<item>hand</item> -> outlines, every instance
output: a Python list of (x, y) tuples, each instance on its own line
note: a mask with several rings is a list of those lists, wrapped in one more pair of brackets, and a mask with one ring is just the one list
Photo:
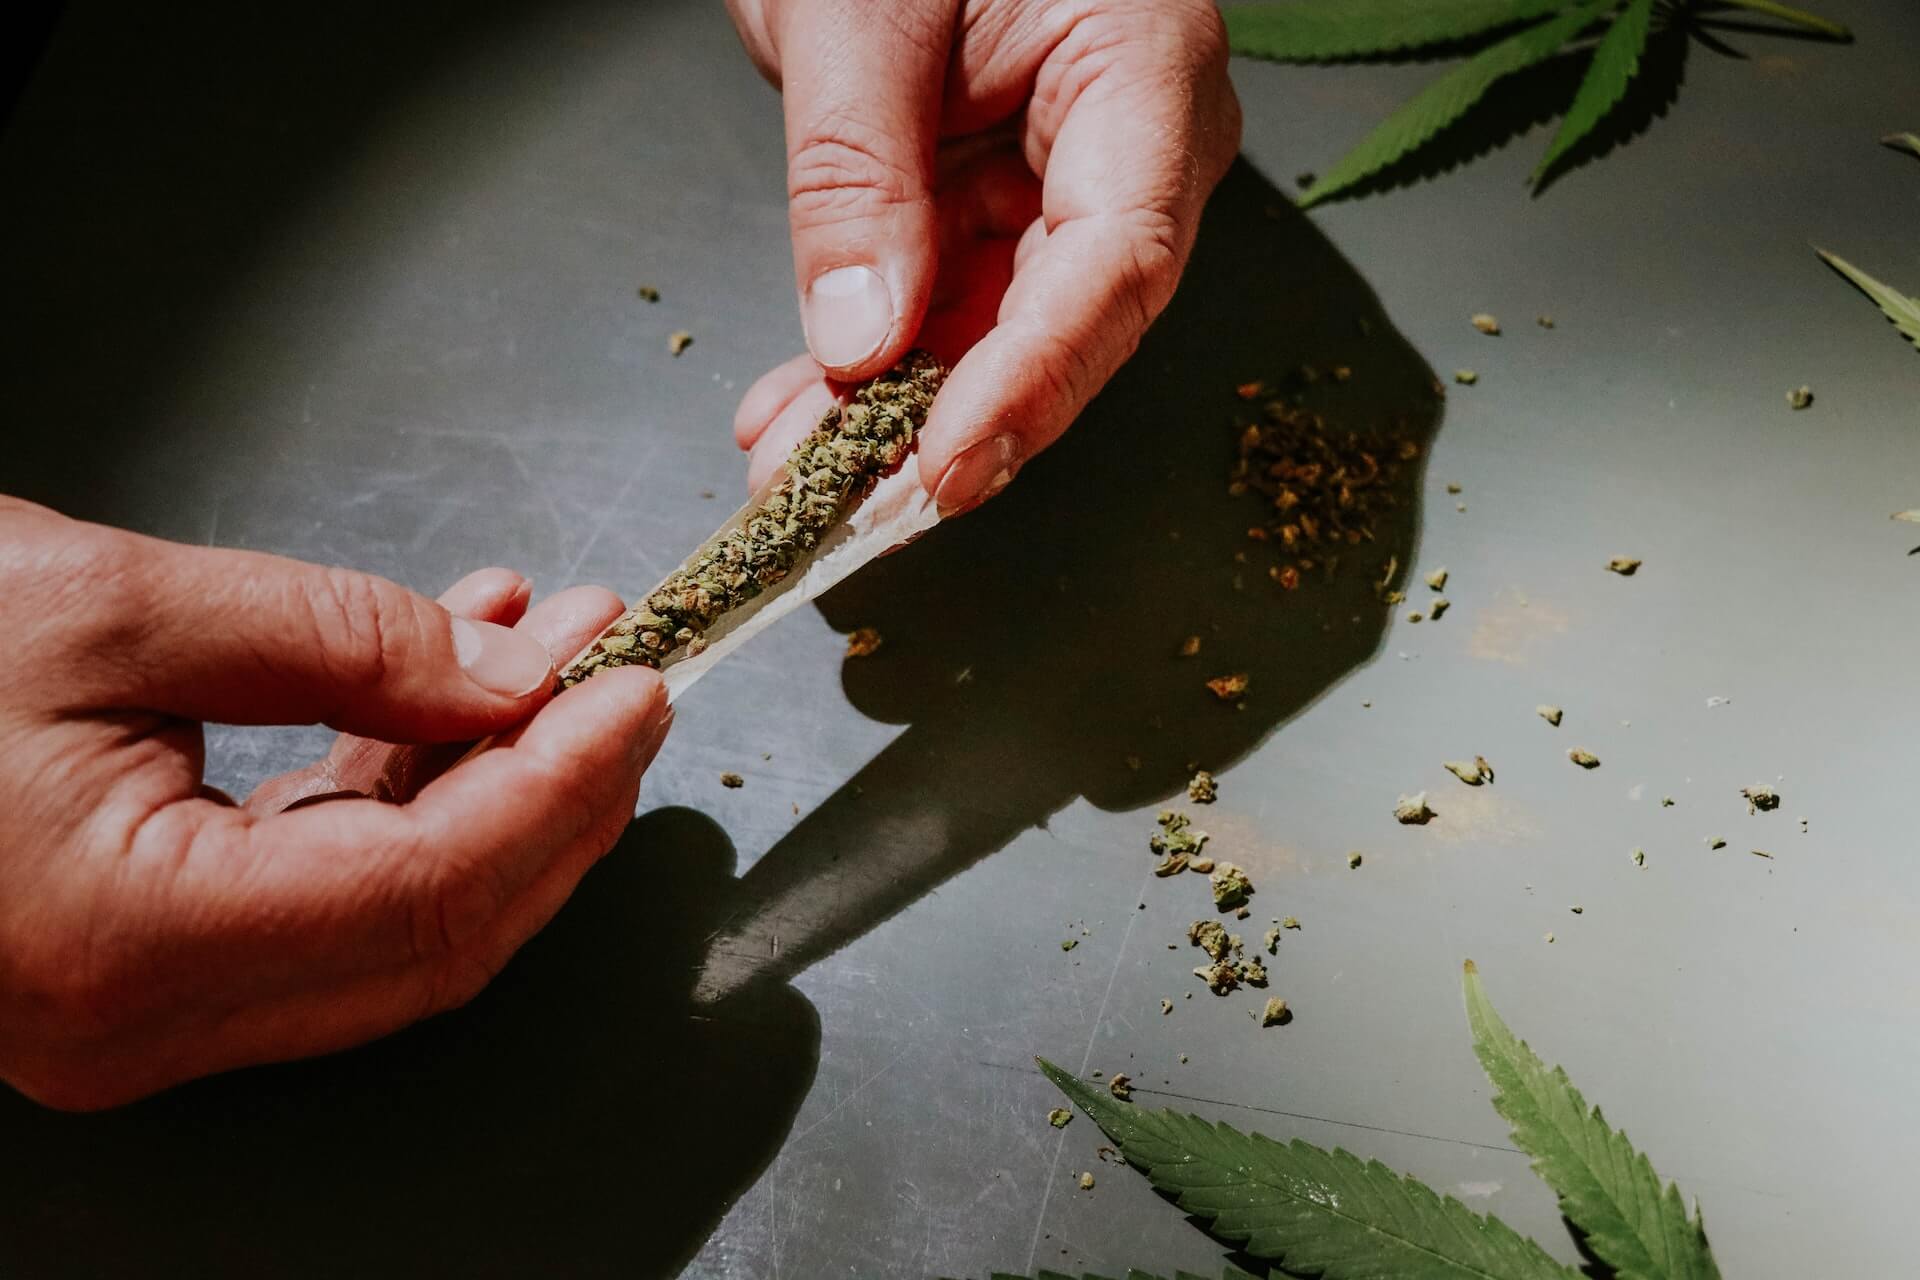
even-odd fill
[[(0, 625), (9, 649), (0, 677), (0, 1077), (43, 1103), (76, 1110), (110, 1106), (212, 1071), (346, 1048), (468, 1000), (554, 912), (631, 818), (640, 778), (671, 721), (658, 676), (639, 668), (606, 672), (549, 705), (554, 653), (571, 656), (620, 611), (620, 601), (597, 588), (565, 592), (528, 611), (529, 583), (502, 569), (473, 573), (436, 604), (382, 579), (250, 553), (189, 548), (73, 521), (26, 503), (0, 498)], [(324, 764), (267, 785), (244, 808), (202, 785), (202, 720), (257, 724), (325, 722), (349, 733)], [(427, 751), (382, 743), (465, 743), (500, 732), (499, 744), (435, 777), (462, 748)]]
[(920, 478), (945, 514), (973, 506), (1004, 486), (1025, 460), (1054, 440), (1131, 353), (1170, 297), (1189, 255), (1203, 204), (1238, 152), (1240, 114), (1227, 74), (1224, 29), (1210, 0), (728, 0), (749, 54), (784, 94), (792, 239), (809, 355), (767, 373), (743, 398), (734, 427), (757, 488), (834, 398), (830, 380), (864, 379), (884, 369), (917, 341), (954, 366), (919, 443)]

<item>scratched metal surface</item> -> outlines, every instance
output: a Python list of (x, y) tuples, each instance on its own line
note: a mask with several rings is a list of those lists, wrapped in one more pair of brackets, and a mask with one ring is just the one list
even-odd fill
[[(1682, 92), (1643, 133), (1531, 200), (1521, 185), (1542, 131), (1436, 183), (1299, 217), (1278, 207), (1296, 169), (1326, 165), (1427, 71), (1240, 68), (1250, 160), (1222, 190), (1176, 309), (1085, 423), (989, 510), (925, 540), (757, 642), (688, 697), (629, 835), (549, 932), (470, 1008), (358, 1053), (209, 1082), (109, 1116), (79, 1120), (0, 1100), (0, 1270), (7, 1274), (980, 1275), (993, 1268), (1214, 1268), (1220, 1252), (1130, 1172), (1097, 1162), (1092, 1125), (1046, 1126), (1054, 1098), (1030, 1059), (1135, 1076), (1140, 1099), (1382, 1158), (1575, 1257), (1549, 1197), (1508, 1143), (1467, 1045), (1456, 972), (1476, 957), (1503, 1012), (1700, 1201), (1729, 1276), (1902, 1274), (1920, 1036), (1920, 888), (1909, 818), (1919, 562), (1887, 512), (1920, 504), (1920, 360), (1807, 249), (1816, 240), (1895, 280), (1919, 280), (1920, 170), (1871, 140), (1916, 123), (1911, 71), (1920, 13), (1896, 0), (1827, 0), (1863, 37), (1851, 49), (1733, 34), (1744, 63), (1692, 49)], [(76, 2), (0, 150), (8, 489), (156, 534), (356, 565), (430, 591), (481, 564), (642, 589), (731, 507), (743, 474), (725, 428), (740, 389), (798, 342), (784, 237), (778, 111), (711, 3), (149, 8)], [(1401, 415), (1432, 447), (1400, 531), (1412, 564), (1451, 570), (1446, 619), (1386, 624), (1355, 581), (1283, 597), (1229, 560), (1249, 514), (1220, 497), (1238, 383), (1307, 361), (1351, 363), (1355, 381), (1328, 409), (1356, 421)], [(1272, 970), (1295, 1023), (1260, 1031), (1253, 997), (1200, 992), (1179, 933), (1205, 906), (1201, 880), (1152, 880), (1143, 838), (1196, 759), (1221, 773), (1221, 799), (1200, 821), (1259, 885), (1248, 935), (1296, 914)], [(210, 781), (238, 790), (317, 751), (322, 731), (213, 732)], [(1202, 677), (1251, 670), (1247, 710), (1211, 705)], [(883, 653), (843, 669), (841, 631), (882, 628)], [(1470, 792), (1438, 766), (1482, 752), (1497, 783)], [(1428, 787), (1440, 819), (1397, 827), (1394, 797)], [(1426, 380), (1475, 367), (1436, 425)], [(1735, 787), (1776, 782), (1781, 810), (1749, 818)], [(1600, 570), (1615, 553), (1646, 560), (1631, 581)], [(1202, 659), (1168, 657), (1187, 630), (1206, 636)], [(1817, 403), (1796, 415), (1782, 393), (1805, 381)], [(1467, 326), (1479, 309), (1504, 319), (1497, 340)], [(1586, 774), (1563, 758), (1578, 743), (1605, 762)]]

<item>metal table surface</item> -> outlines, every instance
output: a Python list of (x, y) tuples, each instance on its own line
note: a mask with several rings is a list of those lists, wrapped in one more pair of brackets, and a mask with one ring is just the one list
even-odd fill
[[(0, 1098), (0, 1274), (974, 1276), (996, 1268), (1217, 1268), (1220, 1251), (1126, 1169), (1097, 1163), (1091, 1123), (1054, 1131), (1033, 1056), (1136, 1077), (1140, 1098), (1384, 1159), (1576, 1258), (1550, 1196), (1509, 1142), (1468, 1044), (1457, 973), (1475, 957), (1502, 1012), (1699, 1201), (1728, 1276), (1904, 1274), (1920, 1047), (1920, 891), (1910, 814), (1920, 562), (1887, 512), (1920, 504), (1920, 360), (1807, 247), (1813, 240), (1912, 288), (1920, 172), (1873, 138), (1920, 122), (1911, 73), (1920, 11), (1897, 0), (1825, 0), (1862, 38), (1852, 47), (1734, 34), (1744, 62), (1692, 48), (1680, 92), (1636, 103), (1629, 137), (1534, 200), (1523, 189), (1542, 129), (1435, 182), (1298, 216), (1280, 198), (1432, 73), (1418, 64), (1332, 71), (1238, 64), (1248, 137), (1171, 313), (1066, 441), (987, 509), (890, 558), (756, 642), (688, 696), (629, 833), (560, 917), (472, 1006), (356, 1053), (215, 1079), (104, 1116), (66, 1117)], [(796, 349), (777, 111), (713, 3), (141, 7), (74, 3), (0, 147), (8, 490), (169, 538), (281, 552), (381, 572), (428, 592), (490, 562), (560, 585), (648, 586), (731, 506), (744, 471), (725, 428), (747, 381)], [(1250, 508), (1223, 495), (1239, 381), (1344, 360), (1354, 421), (1403, 413), (1431, 441), (1404, 545), (1417, 571), (1447, 565), (1454, 610), (1437, 623), (1386, 619), (1357, 580), (1291, 594), (1230, 583)], [(1182, 930), (1207, 904), (1200, 879), (1152, 880), (1144, 838), (1196, 759), (1222, 778), (1202, 825), (1259, 886), (1247, 932), (1296, 914), (1272, 968), (1296, 1021), (1262, 1032), (1250, 997), (1197, 994)], [(321, 749), (323, 730), (215, 731), (209, 781), (238, 790)], [(1254, 676), (1244, 712), (1213, 704), (1199, 681), (1238, 668)], [(1428, 787), (1441, 818), (1423, 829), (1393, 822), (1395, 796)], [(1439, 765), (1482, 752), (1499, 780), (1469, 791)], [(1435, 412), (1422, 387), (1462, 365), (1481, 373)], [(1783, 807), (1750, 818), (1735, 788), (1775, 783)], [(844, 630), (882, 630), (880, 654), (842, 663)], [(1601, 569), (1617, 553), (1646, 560), (1630, 581)], [(1169, 656), (1189, 630), (1206, 637), (1199, 661)], [(1805, 381), (1818, 400), (1795, 414), (1782, 393)], [(1605, 761), (1587, 774), (1563, 756), (1578, 743)]]

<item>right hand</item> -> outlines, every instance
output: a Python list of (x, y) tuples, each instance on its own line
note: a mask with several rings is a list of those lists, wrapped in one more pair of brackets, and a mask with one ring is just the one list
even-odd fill
[[(502, 569), (466, 577), (437, 604), (380, 578), (252, 553), (185, 547), (72, 520), (31, 504), (0, 497), (0, 631), (10, 646), (0, 677), (0, 1069), (0, 1078), (46, 1104), (75, 1110), (108, 1107), (217, 1070), (328, 1052), (373, 1038), (470, 999), (554, 913), (632, 818), (640, 779), (672, 720), (658, 674), (639, 667), (607, 671), (550, 704), (554, 654), (570, 658), (622, 610), (617, 597), (593, 587), (564, 592), (528, 610), (529, 583)], [(326, 723), (349, 733), (325, 762), (267, 784), (243, 807), (202, 784), (203, 720), (244, 724)], [(460, 748), (393, 747), (388, 743), (461, 744), (500, 733), (495, 747), (447, 770)]]

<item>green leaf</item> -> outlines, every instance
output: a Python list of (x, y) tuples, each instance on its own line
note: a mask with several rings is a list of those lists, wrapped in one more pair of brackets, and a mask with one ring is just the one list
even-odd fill
[(1840, 40), (1852, 41), (1852, 33), (1847, 27), (1774, 0), (1718, 0), (1721, 4), (1764, 14)]
[(1920, 348), (1920, 300), (1903, 294), (1889, 287), (1835, 255), (1819, 249), (1821, 258), (1872, 299), (1899, 331)]
[(1520, 32), (1492, 46), (1434, 82), (1399, 109), (1317, 181), (1299, 200), (1304, 208), (1354, 184), (1419, 147), (1471, 108), (1499, 79), (1546, 59), (1611, 7), (1613, 0), (1594, 1)]
[(1895, 133), (1884, 136), (1880, 140), (1883, 144), (1896, 149), (1902, 149), (1912, 152), (1915, 156), (1920, 156), (1920, 134), (1909, 132), (1907, 133)]
[(1298, 1141), (1283, 1143), (1168, 1110), (1155, 1113), (1115, 1100), (1042, 1059), (1040, 1069), (1112, 1139), (1126, 1159), (1147, 1173), (1154, 1186), (1175, 1196), (1180, 1208), (1209, 1222), (1211, 1232), (1257, 1257), (1279, 1262), (1290, 1271), (1342, 1280), (1390, 1276), (1400, 1280), (1573, 1280), (1577, 1275), (1496, 1218), (1481, 1216), (1423, 1184), (1339, 1149), (1329, 1152)]
[(1583, 1232), (1591, 1252), (1615, 1269), (1618, 1280), (1716, 1280), (1718, 1274), (1697, 1209), (1690, 1221), (1675, 1184), (1663, 1184), (1646, 1157), (1634, 1150), (1624, 1135), (1608, 1126), (1598, 1107), (1590, 1108), (1560, 1067), (1548, 1068), (1501, 1020), (1486, 997), (1472, 961), (1466, 962), (1464, 978), (1466, 1005), (1476, 1053), (1496, 1090), (1492, 1105), (1509, 1123), (1515, 1144), (1534, 1157), (1532, 1168), (1558, 1192), (1561, 1212)]
[(1281, 61), (1323, 61), (1382, 55), (1461, 39), (1558, 11), (1570, 0), (1286, 0), (1280, 3), (1228, 7), (1222, 11), (1233, 53)]
[(1639, 70), (1651, 23), (1653, 0), (1629, 0), (1598, 46), (1588, 70), (1554, 140), (1533, 173), (1531, 181), (1538, 183), (1547, 170), (1605, 117), (1622, 98), (1630, 81)]

